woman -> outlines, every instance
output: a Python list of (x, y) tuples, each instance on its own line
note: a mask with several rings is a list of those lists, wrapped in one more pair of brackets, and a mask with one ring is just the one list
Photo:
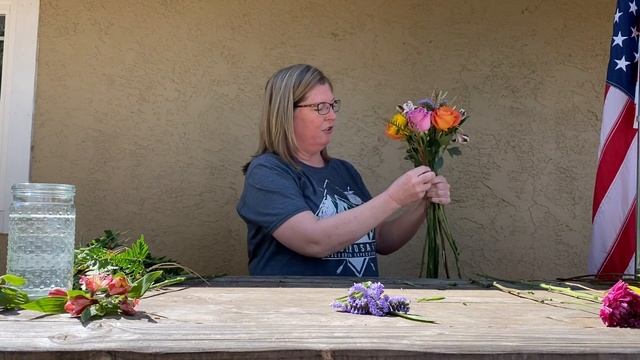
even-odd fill
[(346, 161), (329, 157), (327, 149), (333, 133), (340, 102), (334, 96), (331, 82), (321, 71), (311, 65), (294, 65), (278, 71), (267, 81), (260, 130), (258, 152), (244, 168), (245, 176), (244, 190), (237, 207), (238, 213), (247, 224), (248, 234), (249, 268), (251, 275), (271, 275), (378, 276), (377, 253), (386, 254), (394, 252), (411, 239), (424, 221), (426, 208), (430, 202), (445, 204), (450, 203), (449, 186), (445, 178), (436, 175), (427, 167), (423, 166), (412, 169), (398, 178), (384, 191), (375, 197), (371, 196), (356, 169)]

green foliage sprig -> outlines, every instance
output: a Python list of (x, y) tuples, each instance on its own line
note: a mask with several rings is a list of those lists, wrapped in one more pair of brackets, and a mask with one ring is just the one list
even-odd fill
[(120, 233), (109, 230), (105, 230), (101, 236), (93, 240), (86, 246), (75, 249), (74, 274), (74, 289), (80, 289), (79, 277), (89, 273), (108, 273), (112, 274), (123, 273), (133, 282), (158, 269), (162, 268), (162, 275), (156, 278), (153, 287), (166, 286), (184, 281), (186, 274), (193, 271), (166, 257), (156, 257), (152, 255), (143, 235), (133, 242), (130, 247), (126, 247), (120, 240)]

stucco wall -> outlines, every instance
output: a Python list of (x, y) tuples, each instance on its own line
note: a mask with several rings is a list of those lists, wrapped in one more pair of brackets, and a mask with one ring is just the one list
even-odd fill
[[(510, 278), (544, 278), (585, 274), (590, 234), (590, 212), (605, 71), (614, 1), (478, 1), (129, 1), (41, 0), (36, 107), (33, 138), (32, 181), (77, 184), (77, 242), (84, 243), (107, 228), (127, 230), (130, 238), (143, 232), (155, 253), (170, 256), (201, 273), (246, 274), (245, 226), (234, 211), (242, 186), (241, 166), (255, 150), (260, 103), (264, 82), (277, 68), (294, 63), (311, 63), (323, 69), (334, 81), (336, 95), (344, 101), (330, 154), (353, 161), (374, 194), (380, 192), (410, 165), (403, 160), (402, 146), (383, 137), (384, 121), (401, 101), (424, 97), (435, 87), (448, 89), (473, 116), (465, 127), (472, 140), (459, 158), (446, 162), (444, 173), (452, 184), (454, 199), (447, 212), (462, 254), (462, 268), (466, 275), (481, 273)], [(401, 251), (381, 259), (381, 274), (411, 276), (418, 273), (423, 237), (423, 231)]]

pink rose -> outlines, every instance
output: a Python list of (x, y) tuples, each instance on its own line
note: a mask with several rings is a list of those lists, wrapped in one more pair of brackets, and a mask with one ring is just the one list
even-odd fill
[(138, 304), (140, 300), (138, 299), (134, 299), (132, 300), (123, 300), (119, 305), (119, 307), (123, 314), (133, 316), (131, 315), (135, 315), (136, 311), (135, 308)]
[(131, 286), (130, 286), (126, 277), (122, 275), (113, 278), (107, 285), (109, 294), (112, 295), (121, 295), (126, 294), (130, 290)]
[(79, 282), (85, 289), (93, 294), (97, 292), (102, 289), (106, 288), (109, 283), (110, 283), (112, 279), (111, 275), (102, 273), (98, 274), (94, 274), (87, 276), (81, 276)]
[(432, 113), (424, 108), (420, 107), (416, 107), (406, 113), (406, 116), (410, 125), (415, 129), (420, 132), (424, 132), (428, 130), (431, 125), (431, 121)]
[(71, 316), (80, 316), (85, 309), (91, 305), (98, 302), (94, 299), (85, 297), (84, 295), (78, 295), (68, 300), (64, 307), (65, 311), (71, 314)]

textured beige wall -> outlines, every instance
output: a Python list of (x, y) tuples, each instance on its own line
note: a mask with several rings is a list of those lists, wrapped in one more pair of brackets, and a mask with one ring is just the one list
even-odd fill
[[(445, 174), (453, 185), (453, 202), (447, 209), (461, 253), (464, 274), (484, 273), (508, 278), (543, 278), (584, 274), (590, 237), (590, 209), (604, 80), (614, 0), (510, 1), (453, 0), (443, 1), (134, 1), (41, 0), (36, 106), (33, 142), (32, 175), (33, 182), (60, 182), (77, 184), (78, 241), (84, 243), (107, 228), (128, 230), (131, 237), (143, 232), (156, 253), (170, 256), (202, 273), (246, 274), (245, 226), (234, 211), (244, 181), (239, 169), (255, 149), (262, 88), (268, 76), (282, 66), (303, 62), (317, 65), (333, 79), (337, 96), (345, 102), (330, 154), (353, 161), (374, 194), (382, 190), (410, 165), (402, 160), (403, 148), (382, 136), (384, 122), (400, 101), (423, 97), (435, 87), (446, 88), (473, 114), (466, 128), (472, 139), (461, 158), (446, 162)], [(416, 276), (422, 244), (422, 233), (400, 252), (381, 259), (382, 275)]]

